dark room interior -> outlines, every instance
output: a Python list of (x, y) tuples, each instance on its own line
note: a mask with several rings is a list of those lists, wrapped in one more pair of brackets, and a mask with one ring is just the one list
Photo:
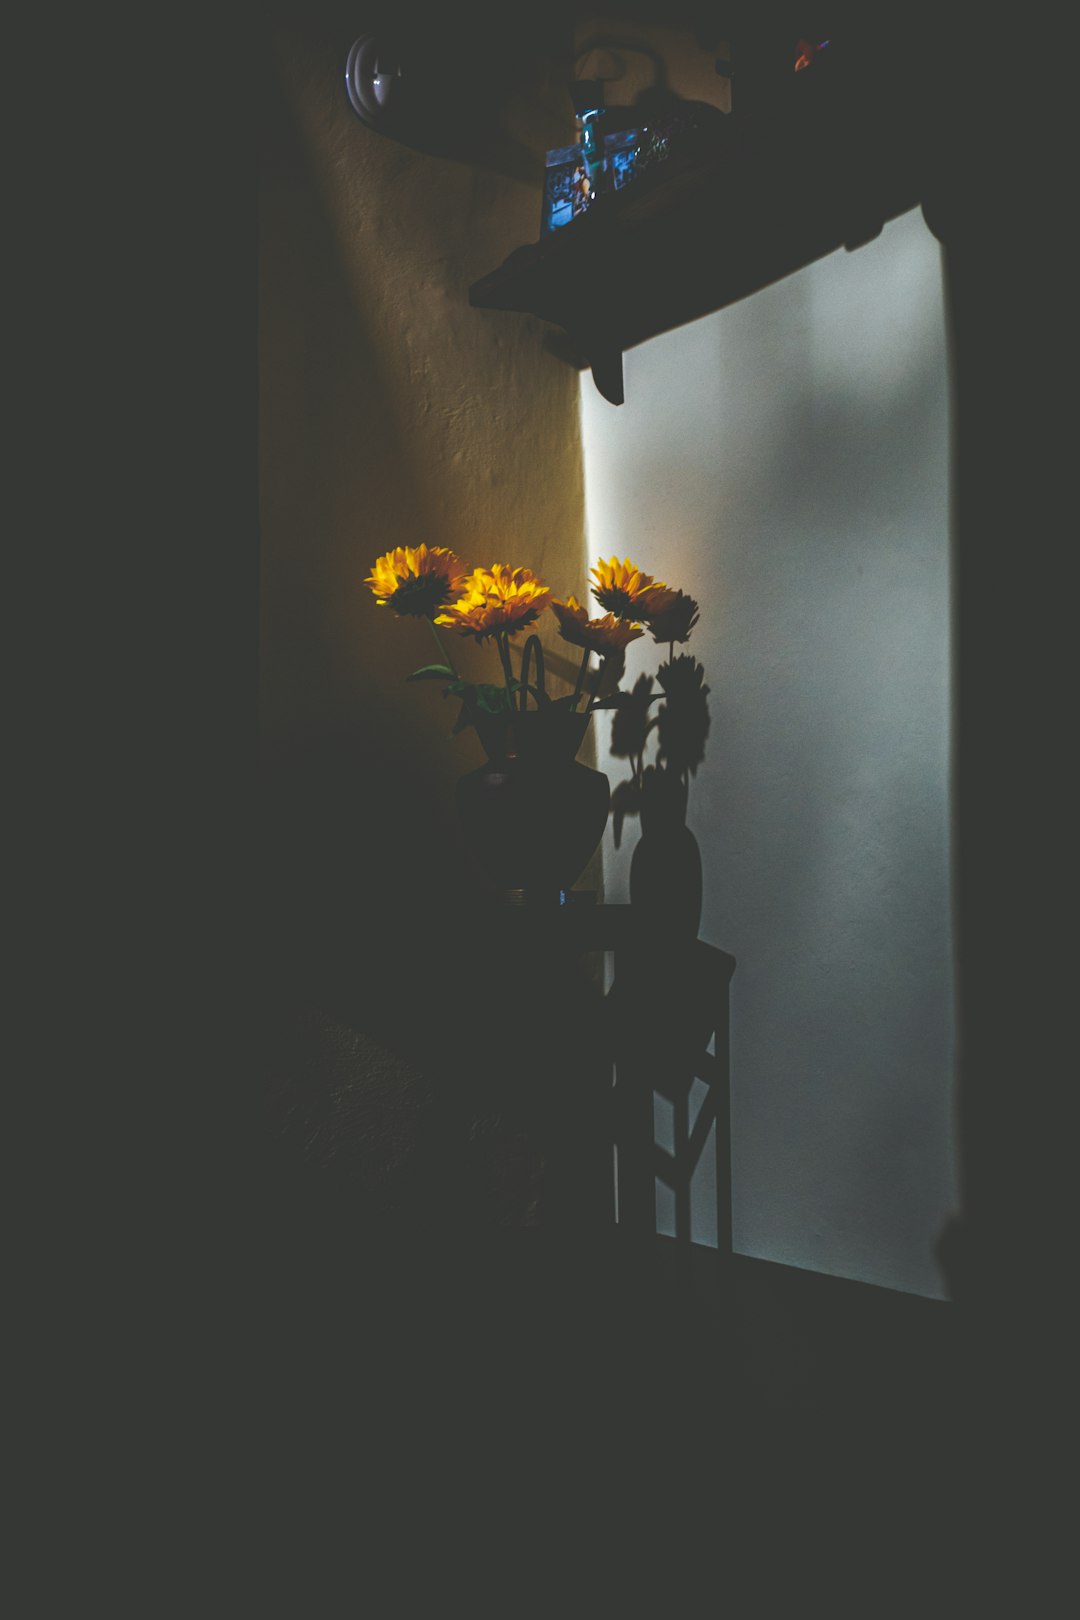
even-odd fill
[[(175, 1327), (180, 1361), (200, 1368), (178, 1408), (200, 1440), (183, 1522), (241, 1570), (186, 1613), (598, 1615), (623, 1612), (787, 1614), (796, 1600), (861, 1614), (1055, 1613), (1043, 1584), (1066, 1544), (1057, 1474), (1071, 1462), (1066, 1186), (1055, 1165), (1072, 1078), (1066, 950), (1071, 704), (1063, 467), (1063, 302), (1030, 139), (1048, 42), (934, 10), (691, 0), (274, 2), (239, 27), (247, 99), (197, 256), (198, 297), (176, 296), (174, 438), (203, 467), (172, 515), (178, 539), (207, 522), (176, 587), (191, 638), (176, 698), (200, 765), (170, 777), (169, 946), (139, 969), (177, 1002), (167, 1134), (212, 1140), (207, 1174), (178, 1203), (199, 1309)], [(462, 569), (525, 568), (550, 587), (556, 608), (478, 633), (402, 559), (444, 547)], [(580, 847), (548, 770), (557, 709), (604, 811)], [(525, 794), (528, 857), (470, 809), (467, 784)], [(647, 637), (676, 588), (701, 619)], [(681, 672), (698, 732), (676, 730)], [(216, 128), (191, 174), (216, 170)]]

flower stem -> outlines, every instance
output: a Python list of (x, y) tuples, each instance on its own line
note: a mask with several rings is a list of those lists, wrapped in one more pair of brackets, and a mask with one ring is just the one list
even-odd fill
[(591, 649), (587, 647), (583, 650), (583, 654), (571, 705), (572, 709), (576, 711), (578, 701), (582, 691), (586, 674)]
[(443, 660), (453, 675), (456, 680), (458, 677), (458, 673), (451, 659), (447, 653), (441, 638), (433, 620), (427, 619)]
[(508, 705), (512, 707), (512, 696), (513, 674), (509, 651), (508, 638), (505, 632), (496, 632), (496, 641), (505, 677)]

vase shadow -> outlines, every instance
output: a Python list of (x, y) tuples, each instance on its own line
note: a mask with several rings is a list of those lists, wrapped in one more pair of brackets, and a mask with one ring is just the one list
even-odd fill
[[(618, 848), (627, 816), (640, 817), (641, 833), (630, 864), (630, 900), (645, 922), (665, 938), (696, 938), (702, 907), (702, 865), (699, 844), (686, 822), (690, 779), (703, 760), (710, 722), (703, 666), (687, 654), (663, 663), (655, 676), (661, 691), (653, 692), (653, 677), (641, 675), (631, 692), (617, 694), (610, 752), (631, 762), (632, 776), (617, 786), (612, 797), (614, 838)], [(655, 731), (657, 742), (656, 760), (647, 766), (644, 761), (649, 738)]]

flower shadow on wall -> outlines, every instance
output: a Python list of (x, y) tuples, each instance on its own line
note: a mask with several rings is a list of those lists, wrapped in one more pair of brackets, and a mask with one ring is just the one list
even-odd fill
[[(629, 692), (617, 692), (602, 705), (613, 710), (610, 753), (631, 763), (632, 776), (617, 786), (612, 797), (613, 837), (618, 849), (627, 817), (639, 816), (642, 833), (631, 860), (630, 900), (663, 935), (694, 938), (699, 927), (702, 901), (702, 870), (699, 846), (686, 821), (690, 778), (703, 760), (710, 722), (703, 665), (687, 654), (675, 656), (675, 643), (686, 643), (698, 618), (698, 604), (681, 592), (665, 591), (654, 603), (655, 610), (648, 626), (655, 642), (668, 644), (668, 657), (654, 677), (643, 673)], [(654, 762), (646, 763), (646, 754), (655, 733), (656, 747)]]

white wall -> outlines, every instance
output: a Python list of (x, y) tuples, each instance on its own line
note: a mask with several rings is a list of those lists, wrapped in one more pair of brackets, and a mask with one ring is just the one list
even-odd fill
[[(700, 599), (702, 618), (689, 647), (705, 665), (713, 720), (707, 756), (691, 786), (690, 823), (702, 847), (705, 891), (701, 936), (738, 958), (732, 990), (734, 1245), (739, 1252), (932, 1296), (945, 1292), (931, 1249), (956, 1199), (952, 1138), (953, 1017), (949, 903), (949, 676), (948, 407), (940, 251), (918, 212), (910, 212), (853, 255), (842, 251), (735, 306), (639, 347), (625, 356), (626, 404), (612, 408), (583, 373), (581, 397), (590, 560), (616, 552)], [(618, 851), (605, 847), (606, 897), (625, 900), (636, 821)], [(656, 669), (658, 651), (648, 639), (631, 647), (627, 673)], [(598, 725), (599, 763), (616, 785), (627, 769), (607, 754), (608, 718)]]

